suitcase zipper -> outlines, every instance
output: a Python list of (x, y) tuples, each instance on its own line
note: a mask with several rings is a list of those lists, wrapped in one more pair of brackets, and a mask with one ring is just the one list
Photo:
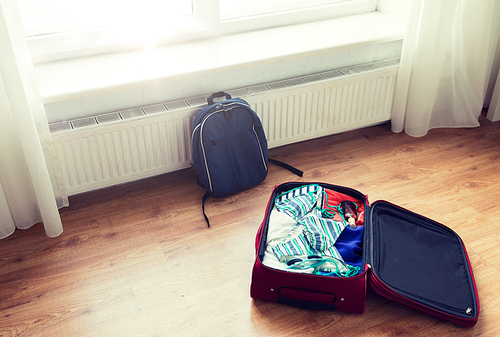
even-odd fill
[(450, 320), (458, 324), (464, 325), (460, 317), (467, 320), (469, 318), (463, 316), (465, 315), (470, 316), (471, 321), (476, 314), (475, 311), (479, 312), (479, 308), (475, 309), (471, 307), (454, 307), (444, 304), (436, 302), (436, 305), (425, 304), (411, 298), (413, 296), (409, 293), (404, 293), (388, 284), (378, 276), (373, 265), (375, 263), (374, 258), (374, 231), (373, 220), (374, 206), (370, 207), (369, 218), (370, 225), (369, 236), (369, 256), (370, 260), (364, 265), (371, 270), (369, 277), (371, 288), (382, 296), (401, 303), (408, 306), (413, 307), (417, 306), (421, 308), (421, 310), (430, 314)]
[[(372, 289), (384, 297), (401, 303), (411, 307), (419, 306), (425, 311), (432, 314), (437, 314), (441, 316), (449, 317), (453, 318), (458, 317), (459, 313), (465, 314), (474, 317), (474, 309), (470, 307), (466, 308), (459, 308), (443, 305), (439, 308), (435, 308), (422, 304), (403, 295), (401, 295), (391, 287), (387, 285), (379, 278), (375, 274), (372, 268), (372, 272), (370, 276), (370, 284)], [(452, 313), (456, 312), (457, 314)]]

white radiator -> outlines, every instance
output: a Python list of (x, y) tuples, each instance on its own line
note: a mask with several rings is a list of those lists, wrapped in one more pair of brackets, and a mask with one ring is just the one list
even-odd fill
[[(72, 195), (181, 169), (190, 166), (191, 154), (190, 141), (192, 122), (196, 114), (206, 102), (206, 96), (202, 96), (75, 120), (50, 124), (52, 134), (60, 161), (68, 195)], [(373, 63), (244, 88), (228, 91), (232, 96), (246, 99), (261, 118), (270, 148), (376, 124), (389, 120), (398, 68), (398, 60), (386, 60)]]

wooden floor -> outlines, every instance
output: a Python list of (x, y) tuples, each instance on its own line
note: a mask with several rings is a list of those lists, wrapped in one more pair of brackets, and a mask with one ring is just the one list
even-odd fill
[[(40, 224), (0, 241), (0, 336), (301, 336), (500, 336), (500, 123), (492, 123), (482, 118), (480, 128), (431, 130), (426, 137), (412, 138), (404, 134), (394, 134), (386, 124), (270, 150), (270, 157), (283, 160), (305, 171), (304, 178), (299, 178), (276, 166), (271, 166), (267, 179), (256, 187), (226, 198), (208, 200), (206, 208), (213, 227), (208, 229), (201, 213), (201, 198), (204, 192), (195, 182), (194, 172), (190, 169), (70, 198), (71, 207), (60, 210), (65, 232), (58, 238), (47, 238)], [(368, 291), (366, 312), (362, 315), (301, 309), (250, 299), (249, 290), (254, 254), (254, 239), (273, 186), (291, 180), (310, 182), (325, 182), (352, 187), (368, 195), (371, 201), (384, 199), (441, 222), (455, 230), (466, 243), (477, 282), (481, 307), (479, 322), (474, 328), (462, 328), (417, 312)]]

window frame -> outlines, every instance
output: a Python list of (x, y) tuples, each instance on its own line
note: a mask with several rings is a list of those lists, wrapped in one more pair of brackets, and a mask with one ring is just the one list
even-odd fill
[(221, 21), (219, 17), (219, 0), (193, 0), (193, 16), (188, 18), (184, 21), (185, 25), (181, 27), (182, 33), (166, 34), (159, 38), (153, 43), (147, 43), (143, 40), (135, 40), (122, 36), (111, 29), (100, 28), (27, 37), (28, 46), (34, 62), (46, 62), (60, 60), (68, 58), (89, 56), (99, 54), (103, 54), (141, 48), (149, 48), (174, 43), (179, 43), (228, 35), (283, 26), (292, 25), (341, 17), (375, 11), (377, 7), (378, 0), (355, 0), (310, 8), (297, 10), (292, 10), (246, 18), (233, 19)]

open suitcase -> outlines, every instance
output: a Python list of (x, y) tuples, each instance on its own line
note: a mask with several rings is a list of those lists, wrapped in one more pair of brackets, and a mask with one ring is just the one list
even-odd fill
[[(327, 309), (360, 314), (365, 311), (367, 286), (385, 297), (434, 316), (464, 326), (474, 326), (478, 320), (479, 310), (479, 302), (471, 265), (469, 261), (465, 246), (459, 236), (449, 228), (432, 220), (385, 201), (377, 201), (371, 205), (362, 193), (350, 188), (321, 183), (289, 182), (276, 187), (271, 195), (263, 222), (260, 226), (256, 238), (256, 259), (253, 267), (250, 293), (252, 298), (317, 309)], [(268, 247), (268, 236), (271, 216), (277, 197), (306, 185), (318, 185), (339, 200), (344, 199), (355, 200), (362, 210), (355, 229), (349, 234), (346, 228), (339, 238), (339, 246), (343, 234), (354, 236), (357, 231), (360, 239), (353, 251), (359, 255), (360, 267), (357, 274), (345, 277), (327, 276), (296, 272), (269, 264)]]

